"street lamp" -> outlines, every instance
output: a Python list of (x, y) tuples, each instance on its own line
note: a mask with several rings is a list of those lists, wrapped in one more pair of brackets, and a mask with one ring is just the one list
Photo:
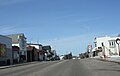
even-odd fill
[(116, 40), (117, 45), (118, 44), (119, 55), (120, 57), (120, 39), (118, 37)]

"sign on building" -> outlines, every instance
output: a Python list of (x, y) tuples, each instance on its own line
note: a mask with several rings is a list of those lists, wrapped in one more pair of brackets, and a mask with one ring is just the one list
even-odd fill
[(0, 44), (0, 57), (6, 57), (6, 45), (4, 44)]

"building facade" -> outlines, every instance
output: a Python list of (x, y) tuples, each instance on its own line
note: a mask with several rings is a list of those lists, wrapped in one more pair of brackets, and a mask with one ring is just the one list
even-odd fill
[(52, 49), (50, 45), (46, 46), (42, 46), (42, 48), (44, 52), (44, 60), (48, 61), (52, 59), (54, 54), (51, 49)]
[(26, 62), (27, 60), (27, 53), (26, 42), (26, 38), (24, 34), (22, 33), (18, 34), (5, 35), (8, 36), (6, 37), (12, 38), (12, 46), (18, 46), (19, 48), (19, 56), (20, 62)]
[(12, 39), (5, 36), (0, 35), (0, 65), (8, 65), (13, 64), (12, 53)]
[(19, 53), (20, 50), (18, 46), (12, 46), (13, 58), (13, 63), (15, 64), (20, 62), (20, 58)]
[(27, 49), (28, 47), (27, 54), (28, 52), (28, 57), (31, 56), (32, 56), (32, 61), (43, 61), (44, 59), (44, 51), (42, 49), (42, 45), (41, 44), (37, 44), (27, 43)]
[(119, 47), (117, 43), (116, 44), (116, 39), (118, 39), (119, 38), (120, 40), (120, 37), (112, 37), (106, 36), (104, 37), (98, 37), (94, 39), (95, 49), (94, 48), (96, 55), (97, 55), (101, 57), (108, 57), (119, 56)]

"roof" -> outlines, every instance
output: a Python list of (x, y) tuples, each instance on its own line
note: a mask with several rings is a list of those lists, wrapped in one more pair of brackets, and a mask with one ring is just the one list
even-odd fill
[(10, 39), (12, 38), (2, 35), (0, 35), (2, 37), (8, 38)]
[(27, 46), (27, 51), (32, 51), (33, 50), (33, 46)]
[(95, 39), (98, 38), (115, 38), (120, 37), (119, 35), (117, 36), (109, 36), (105, 35), (107, 36), (101, 36), (95, 37)]
[(19, 43), (18, 40), (18, 36), (22, 36), (25, 37), (23, 33), (19, 33), (21, 34), (16, 34), (6, 35), (7, 37), (12, 38), (12, 43)]
[(27, 45), (36, 45), (43, 46), (41, 44), (37, 44), (31, 43), (27, 43)]
[(51, 50), (51, 46), (49, 45), (47, 46), (46, 46), (41, 47), (45, 50)]

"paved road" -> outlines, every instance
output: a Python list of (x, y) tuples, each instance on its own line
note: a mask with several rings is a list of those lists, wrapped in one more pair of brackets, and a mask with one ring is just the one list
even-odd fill
[(87, 59), (83, 60), (67, 60), (63, 61), (43, 62), (37, 62), (33, 64), (25, 65), (17, 67), (8, 68), (4, 69), (0, 69), (0, 76), (120, 76), (120, 65), (116, 63), (106, 62), (100, 61), (93, 59)]

